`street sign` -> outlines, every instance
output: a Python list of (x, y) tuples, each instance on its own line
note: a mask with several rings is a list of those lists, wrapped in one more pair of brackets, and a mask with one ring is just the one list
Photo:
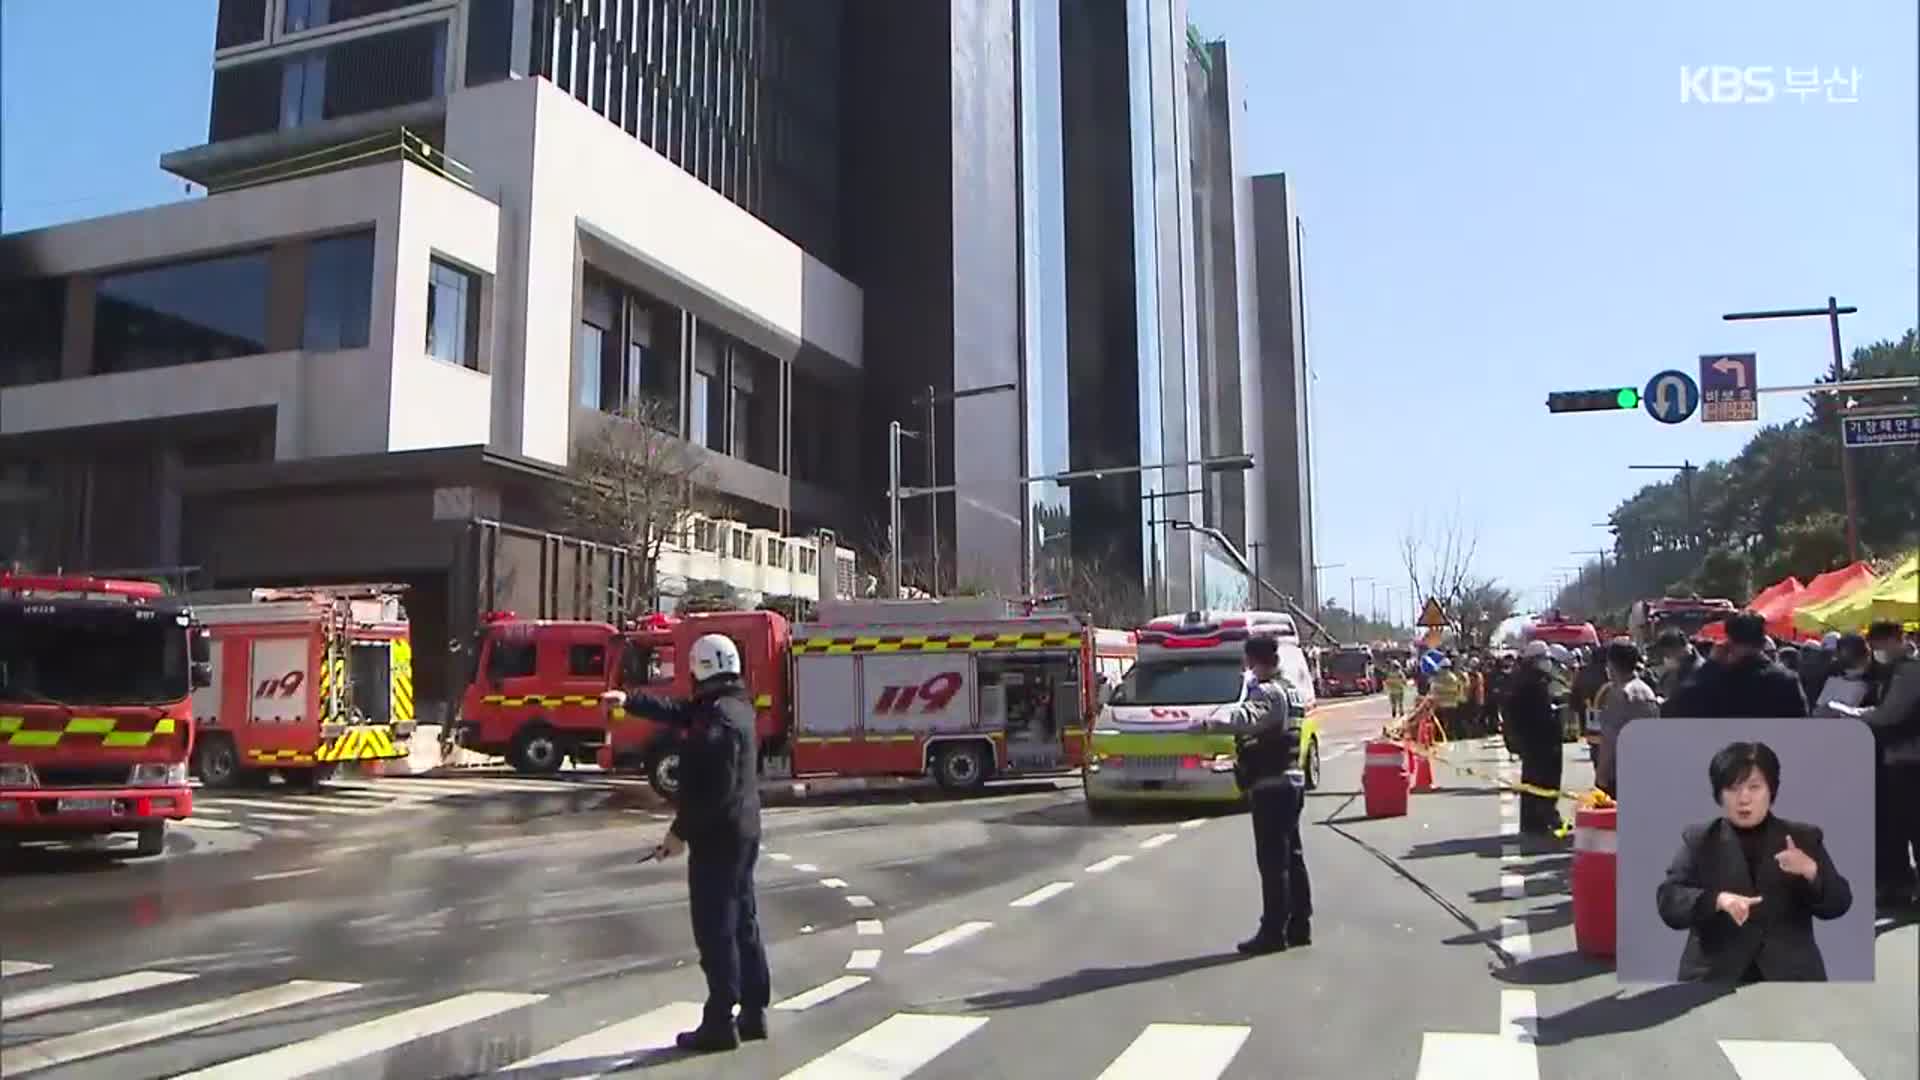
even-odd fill
[(1429, 597), (1426, 601), (1417, 625), (1429, 628), (1443, 628), (1448, 625), (1448, 621), (1440, 605), (1436, 599)]
[(1869, 417), (1847, 417), (1843, 419), (1843, 433), (1844, 445), (1849, 448), (1887, 446), (1920, 445), (1920, 414)]
[(1642, 402), (1648, 414), (1658, 421), (1668, 424), (1679, 424), (1691, 417), (1700, 404), (1701, 396), (1700, 388), (1690, 376), (1678, 370), (1667, 370), (1657, 374), (1650, 379), (1642, 395)]
[(1700, 356), (1700, 387), (1703, 393), (1703, 422), (1752, 422), (1758, 419), (1757, 393), (1757, 358), (1755, 354), (1716, 354)]

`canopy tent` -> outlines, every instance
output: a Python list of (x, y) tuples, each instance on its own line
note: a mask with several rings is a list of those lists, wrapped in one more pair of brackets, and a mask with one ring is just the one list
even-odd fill
[(1910, 627), (1920, 623), (1920, 555), (1910, 556), (1882, 580), (1870, 594), (1869, 620), (1895, 620)]
[[(1796, 577), (1791, 577), (1759, 591), (1749, 603), (1746, 609), (1758, 612), (1766, 617), (1768, 634), (1777, 640), (1793, 640), (1796, 636), (1793, 624), (1793, 612), (1806, 588)], [(1725, 624), (1717, 622), (1703, 628), (1699, 636), (1711, 641), (1725, 640)]]
[(1880, 584), (1864, 563), (1855, 563), (1847, 567), (1818, 576), (1810, 583), (1797, 604), (1793, 619), (1796, 629), (1811, 633), (1823, 633), (1830, 630), (1846, 632), (1863, 628), (1868, 620), (1872, 593)]

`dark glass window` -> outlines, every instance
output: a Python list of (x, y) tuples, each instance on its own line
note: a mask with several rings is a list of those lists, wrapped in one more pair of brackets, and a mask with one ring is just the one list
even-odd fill
[(422, 0), (286, 0), (285, 32), (292, 33), (419, 4)]
[(315, 240), (308, 245), (302, 347), (308, 350), (363, 348), (368, 344), (371, 311), (374, 235), (372, 229), (359, 232)]
[(277, 59), (217, 68), (214, 72), (211, 101), (209, 141), (216, 142), (275, 130), (281, 119), (280, 100), (284, 75), (281, 61)]
[(55, 380), (59, 378), (65, 314), (67, 282), (59, 277), (0, 282), (0, 387)]
[(535, 674), (537, 657), (536, 646), (533, 642), (509, 642), (496, 638), (489, 648), (486, 670), (490, 678), (499, 679), (530, 677)]
[(280, 127), (285, 130), (312, 124), (324, 119), (327, 65), (324, 50), (286, 59), (283, 70), (280, 103)]
[(606, 650), (603, 644), (575, 644), (568, 647), (568, 675), (580, 677), (599, 677), (605, 674)]
[(477, 275), (438, 259), (431, 260), (428, 292), (426, 352), (436, 358), (471, 368), (478, 368), (479, 310), (479, 280)]
[(216, 49), (222, 49), (257, 42), (263, 39), (266, 21), (266, 0), (220, 0), (216, 24)]
[(467, 43), (466, 78), (469, 87), (506, 79), (512, 72), (513, 0), (471, 0), (467, 16)]
[(148, 369), (265, 352), (269, 277), (267, 253), (258, 251), (145, 268), (102, 277), (97, 281), (94, 370), (101, 373)]
[(444, 93), (447, 23), (437, 22), (346, 41), (327, 50), (325, 117), (333, 118), (434, 99)]

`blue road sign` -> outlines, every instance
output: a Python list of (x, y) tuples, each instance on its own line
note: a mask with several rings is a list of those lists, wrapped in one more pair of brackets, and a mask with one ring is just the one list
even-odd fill
[(1920, 415), (1905, 415), (1870, 417), (1846, 417), (1843, 421), (1843, 444), (1848, 448), (1881, 446), (1920, 445)]
[(1691, 417), (1699, 406), (1701, 398), (1700, 388), (1691, 376), (1678, 370), (1667, 370), (1657, 374), (1649, 380), (1642, 395), (1642, 403), (1649, 415), (1662, 423), (1679, 424)]
[(1717, 354), (1700, 356), (1700, 386), (1703, 392), (1703, 422), (1752, 422), (1758, 419), (1757, 396), (1757, 358), (1755, 354)]

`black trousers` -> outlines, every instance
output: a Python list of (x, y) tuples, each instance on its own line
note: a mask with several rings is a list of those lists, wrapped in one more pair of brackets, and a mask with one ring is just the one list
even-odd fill
[(719, 1026), (731, 1023), (734, 1006), (739, 1005), (743, 1013), (765, 1011), (770, 999), (770, 972), (758, 919), (752, 878), (759, 850), (758, 837), (690, 846), (688, 864), (689, 902), (693, 934), (709, 990), (702, 1024)]
[(1262, 783), (1251, 790), (1251, 813), (1257, 865), (1261, 876), (1263, 911), (1258, 936), (1270, 940), (1283, 940), (1290, 932), (1296, 937), (1306, 932), (1312, 912), (1311, 884), (1301, 841), (1299, 822), (1304, 806), (1304, 781), (1297, 773), (1282, 781)]
[[(1562, 744), (1557, 731), (1537, 733), (1521, 743), (1521, 779), (1524, 784), (1557, 792), (1562, 782), (1563, 760)], [(1520, 827), (1523, 832), (1540, 833), (1553, 831), (1562, 823), (1557, 807), (1557, 798), (1525, 793), (1520, 796)]]
[(1920, 765), (1880, 763), (1876, 779), (1876, 876), (1878, 885), (1884, 888), (1905, 890), (1913, 888), (1917, 877), (1913, 866), (1916, 856), (1920, 856)]

